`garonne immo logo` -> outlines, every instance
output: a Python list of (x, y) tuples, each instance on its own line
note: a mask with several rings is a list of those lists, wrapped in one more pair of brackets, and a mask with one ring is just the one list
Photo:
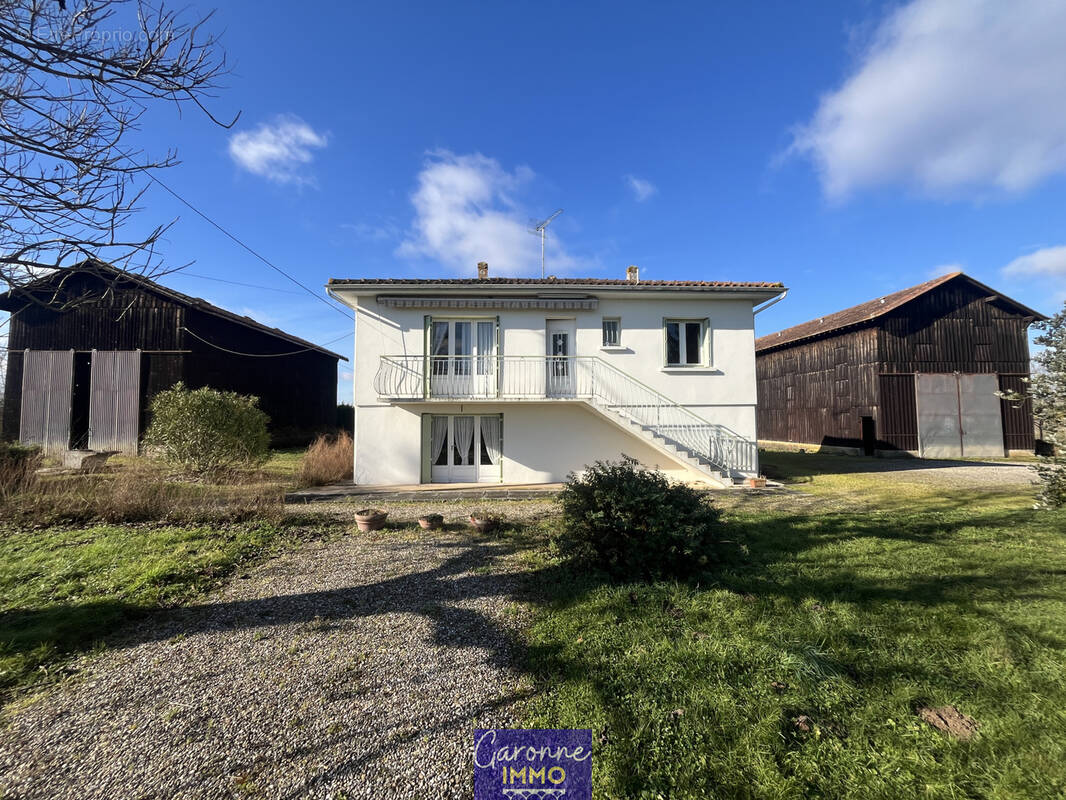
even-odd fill
[(591, 729), (476, 729), (474, 739), (474, 778), (475, 800), (546, 800), (560, 798), (567, 800), (591, 800)]

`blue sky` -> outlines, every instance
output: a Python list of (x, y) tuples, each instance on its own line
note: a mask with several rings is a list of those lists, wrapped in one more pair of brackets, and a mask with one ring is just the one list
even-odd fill
[[(924, 280), (956, 267), (1047, 313), (1066, 301), (1066, 233), (1062, 225), (1066, 164), (1066, 5), (1059, 2), (768, 3), (732, 5), (654, 3), (347, 3), (267, 4), (230, 0), (213, 18), (235, 70), (211, 106), (220, 116), (242, 112), (233, 130), (218, 128), (193, 111), (152, 110), (140, 138), (151, 153), (175, 146), (183, 163), (160, 176), (211, 217), (313, 288), (332, 277), (473, 276), (477, 260), (488, 260), (493, 274), (539, 275), (539, 241), (526, 231), (529, 221), (565, 209), (550, 229), (549, 273), (622, 278), (626, 264), (638, 264), (647, 278), (775, 280), (790, 286), (790, 296), (758, 319), (760, 335)], [(155, 187), (148, 190), (140, 225), (179, 218), (162, 247), (170, 264), (196, 262), (166, 283), (320, 343), (344, 336), (351, 323), (290, 285)], [(350, 373), (342, 366), (341, 398), (350, 396)], [(273, 288), (235, 287), (207, 277)], [(330, 346), (348, 353), (350, 338)]]

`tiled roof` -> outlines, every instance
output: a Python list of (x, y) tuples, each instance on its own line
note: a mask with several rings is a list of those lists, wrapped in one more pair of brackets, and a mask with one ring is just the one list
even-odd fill
[(961, 272), (954, 272), (906, 289), (868, 301), (852, 307), (758, 338), (755, 343), (757, 352), (836, 331), (873, 320), (916, 299), (937, 287), (960, 277), (970, 282), (989, 294), (998, 296), (1006, 303), (1014, 306), (1020, 313), (1033, 316), (1037, 319), (1045, 319), (1044, 315), (1010, 299)]
[[(205, 300), (182, 293), (158, 283), (140, 274), (125, 271), (99, 261), (84, 262), (57, 270), (20, 289), (21, 293), (32, 292), (37, 285), (45, 289), (58, 275), (78, 271), (99, 275), (106, 273), (118, 281), (128, 281), (168, 298), (178, 303), (283, 340), (289, 343), (339, 359), (348, 360), (347, 358), (301, 338), (276, 328), (269, 327), (247, 316), (239, 315), (214, 305)], [(0, 307), (12, 311), (20, 305), (25, 305), (12, 290), (0, 296)]]
[(751, 289), (784, 289), (783, 283), (777, 282), (690, 281), (654, 280), (631, 281), (624, 279), (578, 278), (519, 278), (495, 277), (482, 279), (475, 278), (443, 279), (330, 279), (328, 286), (333, 287), (382, 285), (393, 286), (460, 286), (464, 287), (525, 286), (611, 286), (638, 289), (666, 288), (707, 290), (730, 289), (746, 290)]

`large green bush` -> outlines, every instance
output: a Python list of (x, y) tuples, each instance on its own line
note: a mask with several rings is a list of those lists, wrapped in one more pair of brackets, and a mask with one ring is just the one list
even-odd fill
[(190, 390), (180, 383), (156, 395), (151, 403), (151, 421), (144, 440), (167, 463), (193, 473), (202, 474), (216, 473), (231, 469), (253, 467), (263, 464), (269, 456), (268, 416), (258, 407), (258, 398), (206, 388)]
[(579, 476), (571, 473), (560, 497), (563, 510), (563, 528), (558, 541), (564, 554), (591, 563), (621, 579), (648, 579), (691, 576), (705, 570), (713, 559), (715, 543), (720, 525), (718, 513), (704, 496), (688, 486), (672, 483), (660, 472), (642, 469), (635, 460), (624, 456), (620, 462), (596, 462)]

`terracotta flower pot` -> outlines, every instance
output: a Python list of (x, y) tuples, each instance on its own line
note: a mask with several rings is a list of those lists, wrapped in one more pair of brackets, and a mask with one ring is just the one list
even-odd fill
[(475, 512), (469, 516), (469, 521), (472, 527), (480, 533), (486, 533), (497, 529), (501, 521), (498, 517), (492, 515)]
[(418, 523), (423, 530), (435, 530), (441, 528), (443, 524), (443, 516), (439, 514), (429, 514), (419, 517)]
[(375, 531), (381, 529), (384, 525), (388, 515), (388, 512), (378, 509), (364, 509), (356, 512), (356, 522), (359, 530), (363, 532)]
[(765, 488), (767, 483), (766, 478), (764, 477), (750, 477), (746, 479), (746, 485), (751, 488)]

